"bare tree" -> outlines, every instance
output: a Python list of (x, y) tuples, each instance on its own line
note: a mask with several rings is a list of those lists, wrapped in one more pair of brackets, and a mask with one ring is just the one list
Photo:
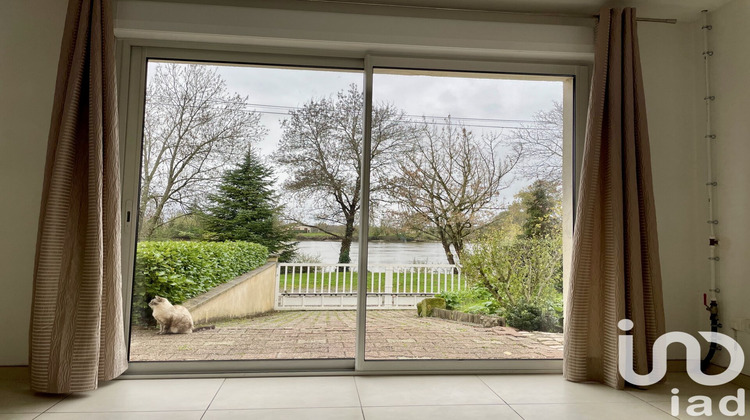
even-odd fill
[[(361, 183), (361, 155), (363, 136), (363, 120), (364, 96), (356, 85), (351, 85), (346, 91), (340, 91), (335, 97), (310, 100), (299, 109), (290, 111), (289, 118), (283, 122), (283, 136), (275, 157), (276, 162), (286, 168), (289, 176), (283, 187), (302, 204), (296, 206), (298, 214), (290, 214), (290, 218), (302, 225), (316, 227), (327, 234), (341, 240), (339, 263), (347, 263), (351, 261), (349, 254), (356, 224), (359, 219)], [(405, 147), (411, 134), (410, 127), (402, 122), (404, 113), (387, 104), (374, 107), (373, 113), (371, 147), (371, 196), (376, 202), (384, 186), (383, 180), (387, 175), (387, 166), (400, 149)], [(322, 224), (343, 226), (343, 232), (326, 229)]]
[(214, 67), (196, 64), (161, 63), (155, 66), (155, 72), (147, 87), (142, 160), (141, 195), (139, 209), (142, 225), (140, 232), (142, 237), (150, 237), (156, 228), (163, 224), (166, 217), (196, 205), (217, 182), (225, 165), (233, 163), (247, 150), (250, 142), (255, 140), (265, 131), (259, 123), (260, 115), (247, 109), (247, 97), (229, 93), (225, 82)]
[(464, 127), (453, 123), (449, 118), (442, 127), (425, 122), (420, 131), (421, 137), (413, 143), (409, 151), (400, 155), (397, 160), (397, 175), (391, 179), (389, 186), (392, 199), (397, 204), (404, 219), (409, 226), (439, 240), (442, 244), (448, 263), (456, 264), (453, 251), (460, 260), (464, 247), (464, 240), (469, 235), (491, 221), (501, 191), (509, 186), (507, 177), (520, 158), (520, 152), (512, 147), (504, 158), (501, 153), (501, 143), (499, 134), (485, 134), (478, 138)]
[(550, 109), (537, 111), (533, 116), (533, 123), (523, 124), (521, 128), (514, 129), (511, 136), (519, 148), (523, 149), (524, 157), (519, 166), (521, 174), (526, 178), (534, 180), (539, 179), (560, 184), (562, 177), (563, 140), (563, 108), (561, 104), (555, 101)]

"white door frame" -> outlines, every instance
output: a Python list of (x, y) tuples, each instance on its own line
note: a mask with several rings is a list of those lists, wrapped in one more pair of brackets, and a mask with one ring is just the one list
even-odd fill
[[(119, 98), (122, 175), (122, 267), (125, 331), (129, 339), (131, 299), (135, 258), (137, 208), (139, 200), (141, 145), (145, 104), (147, 60), (158, 59), (310, 68), (314, 67), (364, 72), (365, 106), (362, 187), (359, 244), (359, 272), (367, 272), (367, 234), (369, 215), (369, 169), (370, 135), (374, 68), (385, 68), (506, 74), (523, 78), (564, 79), (564, 111), (566, 116), (564, 130), (564, 150), (569, 151), (563, 161), (563, 197), (564, 248), (565, 262), (569, 260), (573, 223), (575, 192), (580, 164), (589, 86), (588, 65), (522, 63), (495, 61), (471, 61), (449, 58), (445, 59), (366, 55), (362, 58), (331, 55), (330, 51), (320, 52), (269, 53), (266, 47), (258, 50), (245, 46), (233, 51), (191, 46), (187, 49), (180, 43), (168, 42), (119, 40), (118, 45)], [(127, 377), (210, 376), (290, 375), (420, 373), (556, 373), (562, 370), (562, 360), (402, 360), (374, 361), (365, 359), (366, 319), (366, 282), (358, 282), (358, 295), (356, 354), (354, 359), (212, 361), (159, 362), (130, 362)], [(568, 270), (565, 263), (565, 283)]]
[[(563, 114), (573, 118), (565, 118), (563, 149), (571, 152), (565, 154), (563, 168), (563, 191), (564, 255), (569, 257), (572, 237), (574, 206), (574, 179), (577, 183), (574, 160), (579, 161), (582, 147), (575, 147), (576, 143), (582, 142), (585, 132), (585, 123), (581, 120), (587, 106), (588, 90), (588, 70), (586, 66), (488, 61), (380, 56), (366, 55), (365, 60), (365, 123), (363, 151), (363, 162), (369, 162), (371, 139), (370, 135), (373, 87), (373, 73), (376, 68), (414, 70), (476, 73), (489, 73), (529, 79), (538, 78), (543, 80), (558, 79), (563, 81), (564, 91)], [(358, 286), (357, 336), (355, 366), (356, 372), (400, 373), (409, 372), (418, 373), (435, 372), (448, 373), (483, 372), (546, 373), (562, 371), (562, 360), (503, 359), (487, 360), (367, 360), (365, 356), (366, 328), (366, 283), (362, 282)], [(360, 224), (359, 245), (359, 273), (367, 273), (367, 254), (368, 222)], [(370, 178), (369, 165), (363, 164), (362, 181), (362, 220), (367, 220)], [(567, 275), (563, 281), (567, 285)], [(571, 125), (576, 127), (575, 133)]]

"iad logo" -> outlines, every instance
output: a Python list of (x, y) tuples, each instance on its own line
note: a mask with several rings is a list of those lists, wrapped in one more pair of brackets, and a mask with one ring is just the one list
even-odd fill
[[(633, 365), (633, 339), (631, 335), (620, 335), (618, 339), (619, 361), (619, 372), (627, 382), (640, 386), (652, 385), (660, 381), (667, 372), (667, 347), (673, 343), (680, 343), (685, 346), (687, 355), (686, 362), (687, 373), (692, 380), (702, 385), (709, 386), (723, 385), (730, 382), (740, 374), (744, 364), (744, 352), (737, 342), (727, 335), (715, 332), (698, 332), (701, 336), (709, 342), (714, 342), (724, 347), (730, 355), (730, 364), (724, 372), (714, 375), (706, 375), (700, 370), (701, 350), (699, 342), (692, 336), (683, 332), (668, 332), (658, 338), (655, 342), (653, 348), (653, 362), (652, 371), (646, 375), (641, 375), (634, 372)], [(737, 396), (730, 395), (722, 398), (719, 404), (719, 409), (722, 414), (728, 416), (744, 416), (745, 410), (744, 389), (739, 389)], [(687, 414), (693, 416), (712, 416), (712, 399), (707, 396), (698, 395), (689, 398), (687, 402), (696, 403), (687, 407)], [(679, 390), (674, 388), (670, 413), (675, 416), (679, 414)], [(633, 322), (627, 318), (618, 322), (618, 328), (624, 331), (630, 331), (633, 327)], [(733, 401), (737, 404), (737, 410), (728, 409), (728, 403)]]
[[(723, 385), (730, 382), (740, 374), (744, 364), (744, 353), (738, 343), (729, 336), (716, 332), (698, 332), (701, 336), (709, 342), (715, 342), (725, 348), (729, 353), (731, 360), (728, 368), (720, 374), (712, 375), (706, 375), (700, 370), (701, 350), (699, 342), (692, 336), (683, 332), (668, 332), (658, 338), (653, 347), (653, 369), (648, 375), (641, 375), (634, 372), (633, 367), (633, 339), (631, 335), (619, 335), (619, 370), (624, 379), (634, 385), (643, 386), (655, 384), (663, 378), (667, 369), (667, 348), (669, 344), (680, 343), (685, 346), (687, 353), (686, 364), (688, 374), (692, 380), (702, 385), (709, 386)], [(618, 327), (625, 332), (633, 329), (633, 322), (627, 318), (618, 322)]]

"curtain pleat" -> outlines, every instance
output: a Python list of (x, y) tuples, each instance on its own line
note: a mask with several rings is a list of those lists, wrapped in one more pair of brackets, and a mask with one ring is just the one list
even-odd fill
[(45, 170), (35, 264), (30, 336), (31, 389), (39, 392), (65, 393), (95, 389), (99, 381), (116, 378), (128, 367), (123, 327), (120, 258), (120, 183), (115, 54), (112, 8), (109, 0), (70, 0), (60, 56)]
[(618, 336), (626, 333), (618, 330), (617, 322), (626, 318), (633, 321), (634, 365), (636, 373), (645, 374), (652, 368), (652, 344), (664, 331), (664, 319), (661, 280), (646, 112), (636, 28), (635, 9), (602, 9), (596, 32), (594, 66), (574, 232), (571, 274), (566, 301), (564, 367), (564, 376), (570, 381), (597, 381), (619, 389), (624, 388), (624, 381), (618, 371)]

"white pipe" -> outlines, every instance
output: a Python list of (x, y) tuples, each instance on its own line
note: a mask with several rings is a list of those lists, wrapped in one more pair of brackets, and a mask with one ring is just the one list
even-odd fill
[(709, 247), (710, 290), (711, 301), (716, 301), (716, 245), (713, 243), (716, 238), (716, 223), (714, 217), (714, 207), (713, 190), (716, 185), (713, 178), (712, 159), (713, 155), (712, 150), (713, 142), (715, 137), (712, 132), (711, 115), (711, 104), (712, 100), (710, 80), (710, 68), (709, 64), (712, 53), (709, 47), (708, 33), (711, 29), (708, 20), (709, 14), (708, 10), (703, 10), (703, 26), (702, 26), (704, 45), (703, 53), (705, 69), (705, 106), (706, 124), (705, 139), (707, 151), (707, 175), (706, 186), (708, 202), (708, 213), (709, 235), (710, 242)]

